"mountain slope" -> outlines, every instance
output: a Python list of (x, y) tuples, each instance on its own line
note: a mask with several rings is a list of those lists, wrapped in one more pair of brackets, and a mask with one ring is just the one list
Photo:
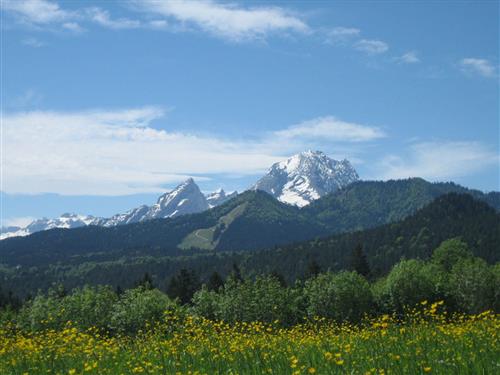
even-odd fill
[(337, 161), (330, 158), (320, 151), (306, 151), (293, 156), (286, 160), (281, 162), (275, 163), (269, 170), (253, 187), (254, 190), (261, 190), (268, 193), (282, 202), (302, 207), (321, 197), (326, 194), (339, 189), (359, 179), (359, 177), (354, 169), (347, 160)]
[[(219, 234), (218, 243), (209, 248), (238, 250), (269, 246), (279, 243), (285, 243), (291, 240), (303, 240), (324, 233), (321, 226), (311, 222), (300, 213), (298, 208), (278, 202), (267, 194), (259, 191), (248, 191), (239, 195), (222, 205), (200, 213), (164, 219), (151, 220), (119, 226), (105, 227), (93, 225), (70, 230), (60, 229), (38, 232), (26, 237), (15, 237), (0, 241), (0, 255), (1, 263), (27, 265), (39, 265), (57, 261), (66, 262), (80, 262), (92, 255), (99, 254), (112, 257), (139, 249), (145, 253), (160, 248), (163, 255), (178, 254), (178, 248), (188, 236), (200, 230), (216, 227), (236, 208), (245, 205), (239, 217)], [(289, 233), (289, 228), (294, 228), (293, 233)]]
[[(169, 256), (160, 250), (151, 257), (146, 251), (122, 252), (113, 259), (101, 259), (89, 256), (62, 266), (51, 265), (32, 267), (0, 267), (0, 277), (3, 281), (3, 286), (19, 295), (25, 295), (40, 288), (45, 290), (56, 282), (61, 282), (69, 289), (86, 284), (109, 284), (115, 286), (130, 287), (147, 272), (152, 276), (156, 285), (162, 285), (183, 268), (196, 270), (202, 280), (207, 280), (214, 270), (224, 276), (230, 273), (234, 263), (238, 265), (247, 276), (278, 271), (290, 282), (307, 274), (310, 263), (314, 260), (324, 271), (328, 269), (337, 270), (349, 268), (351, 252), (358, 244), (362, 244), (374, 275), (382, 275), (403, 256), (425, 258), (444, 240), (458, 236), (467, 242), (474, 254), (483, 257), (493, 264), (500, 259), (498, 248), (500, 241), (500, 214), (484, 203), (474, 199), (469, 195), (448, 194), (440, 197), (404, 220), (367, 230), (341, 234), (318, 240), (308, 241), (280, 247), (250, 252), (199, 252), (194, 254), (188, 251), (182, 251), (183, 256)], [(224, 209), (226, 214), (240, 205), (241, 201)]]
[(336, 270), (349, 268), (352, 250), (361, 243), (374, 273), (381, 276), (403, 257), (425, 259), (431, 256), (433, 250), (444, 240), (455, 237), (461, 237), (470, 247), (474, 254), (491, 263), (500, 262), (500, 252), (498, 246), (500, 242), (500, 213), (487, 204), (467, 194), (450, 193), (441, 196), (403, 220), (366, 230), (340, 234), (316, 240), (290, 245), (277, 249), (254, 252), (248, 255), (242, 267), (263, 272), (277, 271), (291, 279), (304, 275), (310, 262), (314, 259), (323, 270), (330, 269)]
[(365, 229), (400, 220), (412, 214), (441, 195), (453, 192), (469, 194), (475, 198), (486, 202), (494, 208), (500, 211), (500, 193), (496, 192), (485, 194), (476, 190), (471, 190), (453, 183), (431, 183), (420, 178), (412, 178), (403, 180), (377, 181), (357, 181), (304, 207), (303, 213), (315, 218), (325, 225), (333, 233)]
[(201, 213), (165, 219), (152, 220), (108, 228), (92, 226), (67, 230), (61, 229), (39, 232), (24, 238), (12, 238), (0, 241), (0, 263), (15, 265), (35, 265), (56, 262), (83, 262), (91, 258), (112, 259), (134, 252), (138, 254), (177, 255), (188, 249), (196, 248), (225, 251), (256, 250), (343, 232), (369, 228), (392, 222), (412, 214), (419, 208), (431, 202), (433, 198), (450, 191), (468, 192), (500, 209), (500, 193), (485, 194), (469, 190), (454, 184), (432, 184), (420, 178), (399, 181), (379, 182), (356, 182), (301, 209), (280, 202), (262, 191), (247, 191), (219, 206)]

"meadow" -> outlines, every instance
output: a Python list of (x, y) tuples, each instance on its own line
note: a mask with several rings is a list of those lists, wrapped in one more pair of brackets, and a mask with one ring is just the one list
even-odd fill
[(376, 318), (367, 318), (358, 324), (340, 324), (323, 318), (309, 319), (304, 323), (284, 328), (279, 321), (269, 323), (228, 323), (213, 321), (191, 315), (181, 316), (167, 311), (161, 320), (145, 327), (134, 335), (108, 334), (96, 328), (80, 329), (70, 320), (63, 329), (50, 329), (34, 332), (24, 331), (6, 323), (0, 332), (0, 373), (16, 375), (39, 374), (292, 374), (492, 374), (500, 371), (500, 350), (498, 340), (500, 322), (498, 314), (488, 311), (475, 315), (455, 314), (448, 316), (442, 302), (430, 303), (424, 302), (398, 319), (395, 315), (381, 315)]

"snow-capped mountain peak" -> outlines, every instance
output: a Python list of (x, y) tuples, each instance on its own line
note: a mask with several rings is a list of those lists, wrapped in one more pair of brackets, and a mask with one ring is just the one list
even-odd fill
[(120, 214), (117, 214), (109, 218), (99, 218), (91, 216), (79, 215), (66, 213), (55, 219), (49, 219), (45, 218), (35, 220), (25, 227), (17, 227), (1, 228), (0, 239), (11, 237), (28, 235), (39, 231), (56, 228), (74, 228), (86, 225), (96, 225), (108, 227), (133, 223), (160, 218), (171, 218), (186, 214), (202, 212), (203, 211), (223, 203), (237, 194), (237, 191), (227, 195), (222, 189), (210, 194), (205, 197), (193, 179), (189, 178), (180, 184), (172, 191), (162, 194), (158, 199), (156, 203), (151, 206), (143, 205)]
[(206, 199), (193, 179), (189, 178), (179, 185), (173, 190), (160, 196), (156, 204), (152, 206), (150, 210), (145, 217), (145, 219), (164, 218), (173, 217), (185, 214), (201, 212), (209, 208), (209, 206)]
[(237, 194), (236, 190), (228, 194), (221, 188), (220, 188), (215, 191), (206, 195), (206, 198), (210, 208), (220, 205), (237, 195)]
[(358, 175), (348, 160), (338, 161), (330, 158), (321, 151), (313, 151), (309, 150), (292, 156), (286, 160), (273, 164), (266, 174), (252, 187), (257, 190), (262, 190), (267, 192), (283, 202), (301, 207), (306, 205), (326, 194), (330, 193), (359, 179)]

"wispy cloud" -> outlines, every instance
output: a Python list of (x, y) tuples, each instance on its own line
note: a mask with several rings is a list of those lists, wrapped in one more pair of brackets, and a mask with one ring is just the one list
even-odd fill
[(362, 39), (355, 43), (354, 48), (358, 50), (372, 55), (384, 53), (388, 51), (389, 47), (389, 46), (386, 42), (379, 40), (374, 40)]
[(81, 33), (85, 31), (85, 28), (84, 28), (77, 23), (75, 22), (66, 22), (62, 24), (62, 28), (77, 33)]
[(270, 34), (280, 32), (292, 32), (305, 33), (309, 32), (309, 27), (302, 19), (283, 8), (277, 7), (245, 7), (230, 3), (221, 3), (213, 1), (177, 1), (167, 0), (163, 1), (145, 0), (143, 1), (134, 1), (135, 8), (142, 11), (167, 18), (171, 21), (198, 28), (218, 37), (235, 41), (251, 40), (264, 38)]
[(29, 88), (21, 94), (16, 96), (11, 97), (6, 103), (8, 107), (16, 108), (17, 110), (21, 109), (37, 107), (42, 101), (43, 97), (38, 91), (32, 88)]
[(384, 179), (394, 179), (412, 177), (422, 177), (431, 180), (443, 180), (462, 177), (499, 163), (499, 155), (482, 144), (477, 142), (437, 141), (425, 142), (411, 144), (408, 157), (392, 155), (386, 157), (381, 161), (377, 175)]
[(74, 13), (61, 9), (57, 3), (46, 0), (2, 0), (2, 6), (3, 10), (14, 14), (25, 23), (39, 25), (47, 24), (57, 22), (61, 22), (74, 17)]
[(396, 61), (403, 63), (409, 64), (413, 64), (418, 63), (421, 61), (416, 51), (410, 51), (395, 59), (397, 60)]
[(97, 7), (93, 7), (86, 10), (87, 13), (91, 20), (104, 27), (112, 29), (130, 29), (137, 28), (141, 27), (141, 22), (137, 20), (134, 20), (126, 18), (121, 18), (113, 19), (110, 15), (108, 11), (102, 9)]
[(331, 141), (358, 142), (367, 141), (382, 138), (386, 136), (380, 128), (342, 121), (330, 116), (326, 117), (321, 117), (303, 122), (292, 126), (286, 129), (275, 132), (278, 137), (288, 138), (309, 139), (313, 138), (318, 139), (325, 139)]
[(335, 27), (325, 31), (326, 39), (326, 43), (337, 44), (343, 44), (347, 42), (360, 35), (361, 30), (357, 28), (347, 27)]
[(8, 193), (38, 193), (49, 192), (70, 195), (80, 194), (113, 195), (163, 191), (166, 184), (175, 183), (189, 176), (195, 176), (199, 180), (218, 174), (233, 175), (250, 175), (262, 173), (273, 163), (291, 154), (309, 148), (321, 148), (325, 141), (342, 157), (350, 156), (347, 146), (360, 142), (379, 138), (385, 136), (380, 129), (353, 123), (343, 122), (332, 117), (317, 118), (276, 132), (258, 134), (252, 139), (230, 139), (219, 136), (209, 136), (171, 130), (167, 131), (153, 127), (152, 122), (163, 117), (165, 112), (162, 108), (146, 107), (134, 109), (66, 112), (43, 111), (19, 112), (5, 115), (3, 144), (4, 156), (4, 176), (2, 190)]
[(477, 74), (484, 77), (489, 78), (494, 78), (496, 75), (496, 70), (492, 63), (489, 60), (477, 58), (464, 58), (458, 63), (462, 71), (469, 74)]
[(45, 43), (36, 38), (31, 37), (29, 38), (24, 39), (21, 41), (23, 45), (30, 46), (28, 47), (38, 48), (42, 47), (46, 45)]

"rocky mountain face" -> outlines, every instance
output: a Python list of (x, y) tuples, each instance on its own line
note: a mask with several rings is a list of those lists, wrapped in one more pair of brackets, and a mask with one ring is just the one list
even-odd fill
[(320, 151), (306, 151), (293, 156), (286, 160), (273, 164), (269, 170), (253, 187), (254, 190), (262, 190), (270, 194), (282, 202), (302, 207), (323, 196), (346, 186), (355, 181), (359, 180), (359, 176), (348, 160), (338, 161), (330, 158)]
[(55, 228), (75, 228), (87, 225), (97, 225), (107, 227), (134, 223), (152, 219), (165, 218), (171, 218), (187, 214), (202, 212), (208, 209), (220, 205), (238, 194), (235, 192), (227, 194), (221, 189), (206, 196), (201, 192), (197, 184), (190, 178), (179, 185), (173, 190), (162, 195), (158, 198), (157, 203), (151, 206), (143, 205), (123, 213), (115, 215), (109, 218), (102, 218), (90, 216), (85, 216), (73, 214), (65, 214), (58, 218), (54, 219), (49, 219), (45, 218), (34, 221), (24, 228), (16, 227), (2, 228), (0, 239), (17, 236), (23, 236), (44, 230)]
[[(251, 189), (265, 191), (282, 202), (300, 207), (306, 206), (313, 201), (327, 194), (335, 191), (359, 179), (358, 175), (348, 160), (337, 161), (330, 158), (320, 151), (307, 151), (293, 156), (288, 159), (273, 165), (266, 174)], [(123, 213), (117, 214), (109, 218), (103, 218), (72, 214), (65, 214), (55, 219), (49, 219), (45, 218), (34, 221), (24, 228), (18, 227), (1, 228), (0, 240), (8, 237), (28, 235), (40, 231), (55, 228), (75, 228), (87, 225), (95, 225), (110, 227), (162, 218), (172, 218), (183, 215), (201, 212), (220, 205), (235, 197), (237, 192), (227, 194), (222, 188), (205, 196), (191, 177), (190, 178), (179, 185), (175, 189), (160, 196), (155, 204), (151, 206), (143, 205)]]
[(209, 194), (206, 196), (207, 202), (210, 207), (210, 208), (215, 207), (224, 203), (238, 194), (235, 190), (227, 195), (223, 189), (218, 189), (218, 190), (214, 192)]

